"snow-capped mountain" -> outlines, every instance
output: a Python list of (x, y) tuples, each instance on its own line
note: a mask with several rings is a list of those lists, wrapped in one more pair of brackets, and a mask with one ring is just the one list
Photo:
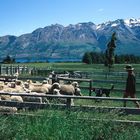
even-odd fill
[(70, 24), (70, 25), (65, 27), (62, 25), (57, 24), (44, 27), (45, 28), (39, 28), (29, 34), (24, 34), (18, 37), (14, 36), (7, 35), (7, 36), (0, 37), (0, 50), (1, 56), (5, 56), (5, 55), (9, 54), (13, 55), (17, 57), (30, 57), (35, 56), (42, 57), (40, 56), (47, 57), (64, 57), (62, 58), (69, 57), (77, 57), (81, 58), (86, 51), (93, 51), (100, 52), (105, 50), (107, 42), (109, 41), (111, 36), (114, 31), (117, 35), (117, 39), (116, 43), (117, 47), (115, 53), (120, 54), (131, 54), (140, 55), (140, 19), (136, 19), (130, 18), (132, 19), (119, 19), (114, 21), (110, 21), (97, 25), (91, 22), (83, 23), (79, 23), (74, 25)]

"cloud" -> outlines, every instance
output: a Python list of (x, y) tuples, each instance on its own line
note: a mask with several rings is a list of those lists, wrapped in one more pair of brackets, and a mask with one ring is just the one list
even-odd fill
[(103, 10), (105, 9), (101, 8), (96, 11), (100, 12), (105, 11)]

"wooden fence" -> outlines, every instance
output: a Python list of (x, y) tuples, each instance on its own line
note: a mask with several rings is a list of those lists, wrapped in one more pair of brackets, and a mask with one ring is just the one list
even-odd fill
[(58, 99), (63, 98), (67, 100), (66, 104), (54, 104), (44, 103), (26, 102), (20, 102), (12, 101), (0, 100), (0, 106), (16, 107), (21, 108), (39, 109), (42, 109), (51, 107), (57, 109), (55, 108), (64, 109), (69, 109), (73, 111), (79, 110), (86, 111), (92, 111), (97, 110), (101, 112), (106, 112), (114, 110), (115, 111), (121, 112), (126, 114), (139, 115), (140, 115), (140, 109), (136, 108), (122, 107), (116, 107), (98, 106), (80, 105), (71, 105), (71, 99), (86, 100), (95, 100), (100, 99), (100, 100), (117, 101), (122, 101), (120, 102), (129, 101), (140, 101), (140, 99), (138, 98), (133, 99), (131, 98), (120, 98), (104, 97), (100, 97), (78, 96), (70, 96), (64, 95), (60, 96), (56, 95), (38, 95), (34, 94), (16, 93), (9, 93), (1, 92), (0, 94), (3, 95), (7, 95), (22, 96), (39, 97), (53, 98)]
[(1, 64), (0, 67), (0, 75), (13, 75), (18, 72), (20, 76), (21, 75), (25, 75), (38, 76), (44, 76), (48, 75), (48, 74), (51, 70), (49, 67), (47, 68), (42, 69), (44, 68), (39, 68), (23, 65), (7, 65)]
[[(65, 72), (64, 70), (54, 70), (51, 68), (50, 67), (42, 68), (33, 67), (24, 65), (9, 65), (1, 64), (0, 67), (0, 75), (14, 75), (17, 71), (20, 75), (29, 74), (27, 75), (38, 76), (47, 76), (51, 71), (55, 71), (56, 73), (60, 73), (64, 74)], [(90, 79), (94, 77), (98, 77), (97, 76), (105, 79), (105, 80), (115, 77), (120, 78), (124, 78), (128, 75), (127, 74), (126, 72), (93, 72), (95, 71), (91, 72), (74, 71), (69, 71), (66, 73), (69, 73), (69, 78), (77, 78)], [(140, 72), (135, 72), (136, 76), (137, 79), (140, 80)]]
[[(111, 80), (99, 80), (85, 79), (72, 78), (58, 77), (58, 82), (59, 80), (70, 81), (85, 82), (90, 83), (88, 85), (90, 86), (80, 86), (80, 88), (89, 90), (89, 96), (93, 95), (92, 94), (92, 91), (96, 88), (102, 88), (100, 87), (93, 86), (94, 81), (96, 83), (114, 83), (112, 84), (117, 83), (121, 83), (125, 84), (127, 82), (125, 81)], [(125, 92), (124, 91), (124, 89), (116, 88), (114, 88), (113, 91)], [(140, 92), (138, 89), (136, 92)], [(140, 83), (137, 82), (137, 84), (140, 84)]]
[(14, 65), (0, 65), (0, 75), (14, 75), (15, 73), (24, 74), (31, 73), (31, 71), (32, 69), (24, 65), (20, 66), (22, 65), (16, 65), (18, 66)]

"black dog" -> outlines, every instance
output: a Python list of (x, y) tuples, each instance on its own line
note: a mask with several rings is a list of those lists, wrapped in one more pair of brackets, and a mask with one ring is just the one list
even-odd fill
[(110, 94), (113, 89), (114, 89), (114, 85), (112, 84), (110, 89), (104, 88), (96, 88), (92, 91), (94, 91), (96, 95), (96, 97), (102, 97), (104, 94), (106, 97), (110, 97)]

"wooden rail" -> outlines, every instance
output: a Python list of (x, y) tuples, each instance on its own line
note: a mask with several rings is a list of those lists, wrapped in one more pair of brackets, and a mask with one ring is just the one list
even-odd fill
[(66, 104), (52, 104), (29, 102), (21, 102), (9, 101), (1, 100), (0, 102), (0, 106), (7, 106), (14, 107), (27, 108), (38, 109), (42, 109), (50, 107), (57, 108), (75, 110), (75, 111), (81, 109), (79, 110), (86, 111), (91, 111), (98, 110), (102, 112), (106, 112), (114, 110), (117, 111), (123, 112), (127, 114), (131, 114), (140, 115), (140, 109), (136, 108), (124, 107), (114, 107), (98, 106), (80, 105), (81, 106), (75, 105), (71, 105), (71, 99), (80, 99), (91, 100), (95, 100), (99, 99), (101, 100), (118, 101), (140, 101), (140, 98), (121, 98), (103, 97), (99, 97), (81, 96), (70, 96), (64, 95), (60, 96), (56, 95), (37, 95), (33, 94), (17, 93), (11, 93), (1, 92), (0, 94), (7, 95), (23, 96), (38, 97), (55, 98), (62, 98), (67, 99), (67, 100)]
[[(94, 87), (93, 88), (92, 83), (96, 82), (94, 83), (114, 83), (112, 84), (117, 83), (124, 83), (125, 85), (126, 81), (111, 80), (99, 80), (85, 79), (76, 78), (72, 78), (58, 77), (58, 82), (59, 80), (70, 81), (84, 82), (88, 82), (89, 84), (88, 88), (87, 86), (81, 86), (79, 87), (85, 89), (89, 90), (89, 96), (93, 95), (92, 94), (92, 90), (96, 88), (101, 88), (99, 87)], [(113, 91), (119, 91), (124, 92), (124, 89), (118, 89), (114, 88)], [(136, 92), (140, 92), (138, 89)], [(139, 84), (138, 82), (137, 84)]]

